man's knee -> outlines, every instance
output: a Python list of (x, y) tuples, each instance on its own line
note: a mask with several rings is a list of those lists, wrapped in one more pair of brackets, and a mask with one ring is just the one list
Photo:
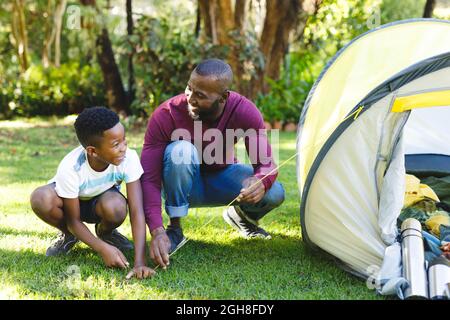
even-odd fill
[(199, 164), (198, 157), (197, 148), (191, 143), (187, 141), (183, 140), (179, 140), (171, 143), (166, 147), (164, 155), (164, 164), (173, 164), (177, 165), (182, 164), (190, 165), (191, 164)]
[(30, 202), (32, 209), (36, 214), (40, 215), (45, 214), (51, 212), (54, 208), (62, 205), (62, 201), (57, 195), (53, 188), (46, 186), (41, 186), (34, 190), (30, 196)]
[(199, 165), (197, 151), (196, 147), (189, 142), (181, 140), (180, 141), (176, 141), (169, 144), (165, 151), (163, 169), (163, 183), (165, 189), (170, 190), (172, 186), (186, 185), (190, 183), (193, 177), (199, 170)]
[(277, 208), (278, 207), (284, 202), (285, 198), (285, 191), (283, 187), (280, 182), (275, 182), (272, 186), (268, 193), (266, 195), (266, 199), (267, 205), (273, 208)]
[(99, 199), (96, 208), (97, 213), (101, 219), (114, 224), (121, 224), (125, 220), (127, 213), (127, 206), (126, 201), (122, 195), (115, 192), (111, 192), (110, 194), (106, 194)]

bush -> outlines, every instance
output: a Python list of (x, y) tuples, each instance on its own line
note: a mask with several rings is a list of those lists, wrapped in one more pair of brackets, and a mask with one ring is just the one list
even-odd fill
[(257, 99), (257, 104), (261, 111), (266, 121), (273, 121), (298, 122), (303, 105), (312, 86), (316, 77), (313, 57), (308, 54), (301, 54), (297, 52), (288, 55), (287, 62), (283, 68), (281, 74), (280, 79), (276, 81), (268, 79), (270, 90), (268, 94), (264, 95), (260, 94)]
[(35, 65), (30, 67), (23, 76), (14, 81), (10, 79), (2, 79), (0, 95), (0, 115), (5, 118), (17, 115), (23, 116), (46, 115), (65, 115), (79, 112), (87, 106), (102, 105), (106, 103), (102, 76), (98, 67), (89, 65), (81, 66), (76, 62), (65, 64), (58, 68), (54, 67), (45, 68)]
[(381, 22), (384, 24), (395, 21), (400, 20), (415, 18), (421, 18), (422, 16), (426, 1), (424, 0), (404, 0), (400, 1), (396, 0), (384, 0), (380, 6), (381, 18)]
[(144, 16), (138, 21), (135, 33), (131, 39), (133, 45), (136, 49), (135, 62), (136, 94), (136, 98), (131, 107), (133, 115), (143, 115), (147, 116), (161, 103), (165, 100), (184, 91), (191, 72), (200, 61), (208, 57), (226, 58), (227, 47), (200, 43), (193, 33), (187, 32), (182, 28), (178, 28), (163, 17), (157, 19), (150, 17)]
[(313, 84), (326, 64), (338, 50), (358, 35), (368, 30), (368, 22), (376, 10), (379, 0), (352, 0), (346, 1), (324, 0), (321, 5), (317, 15), (311, 16), (301, 37), (291, 44), (291, 52), (288, 56), (279, 81), (268, 80), (270, 87), (269, 93), (258, 97), (258, 104), (266, 120), (281, 120), (289, 122), (298, 122), (304, 103)]

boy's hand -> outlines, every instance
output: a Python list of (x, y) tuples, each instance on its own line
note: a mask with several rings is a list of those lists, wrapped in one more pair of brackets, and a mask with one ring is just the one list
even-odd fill
[(151, 277), (156, 273), (153, 269), (146, 266), (136, 266), (127, 274), (126, 279), (128, 280), (132, 278), (134, 276), (139, 279), (144, 279), (150, 277)]
[(105, 245), (99, 253), (100, 253), (104, 262), (107, 267), (118, 267), (124, 269), (130, 266), (126, 258), (120, 250), (113, 246), (106, 243), (105, 244)]
[(164, 269), (169, 265), (169, 252), (171, 245), (170, 241), (163, 227), (161, 227), (156, 229), (151, 232), (152, 238), (150, 244), (150, 255), (153, 261)]
[(240, 193), (237, 199), (238, 203), (249, 204), (255, 204), (262, 200), (265, 194), (265, 188), (263, 183), (256, 177), (252, 176), (252, 177), (245, 179), (243, 183), (243, 189), (241, 189)]

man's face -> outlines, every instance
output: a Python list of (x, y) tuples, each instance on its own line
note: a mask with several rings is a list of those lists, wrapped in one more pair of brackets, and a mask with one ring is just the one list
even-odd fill
[(205, 76), (201, 76), (193, 72), (188, 82), (185, 92), (187, 98), (189, 115), (195, 120), (213, 121), (217, 119), (222, 113), (224, 105), (225, 99), (223, 96), (225, 94), (222, 83), (213, 77)]
[(119, 122), (113, 127), (103, 132), (103, 136), (100, 140), (99, 144), (94, 150), (97, 159), (107, 164), (112, 164), (118, 166), (125, 158), (127, 147), (127, 143), (125, 135), (125, 130), (122, 124)]

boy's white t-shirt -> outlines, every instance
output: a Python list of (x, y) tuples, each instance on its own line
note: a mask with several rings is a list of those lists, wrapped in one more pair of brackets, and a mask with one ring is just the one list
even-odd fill
[(117, 166), (110, 164), (103, 172), (97, 172), (91, 168), (87, 159), (87, 154), (85, 149), (80, 145), (65, 156), (58, 166), (57, 173), (48, 183), (56, 183), (55, 190), (59, 197), (72, 199), (75, 198), (86, 200), (96, 196), (106, 191), (115, 185), (119, 188), (123, 180), (126, 183), (130, 183), (139, 179), (143, 173), (143, 169), (136, 151), (128, 148), (126, 152), (125, 159)]

